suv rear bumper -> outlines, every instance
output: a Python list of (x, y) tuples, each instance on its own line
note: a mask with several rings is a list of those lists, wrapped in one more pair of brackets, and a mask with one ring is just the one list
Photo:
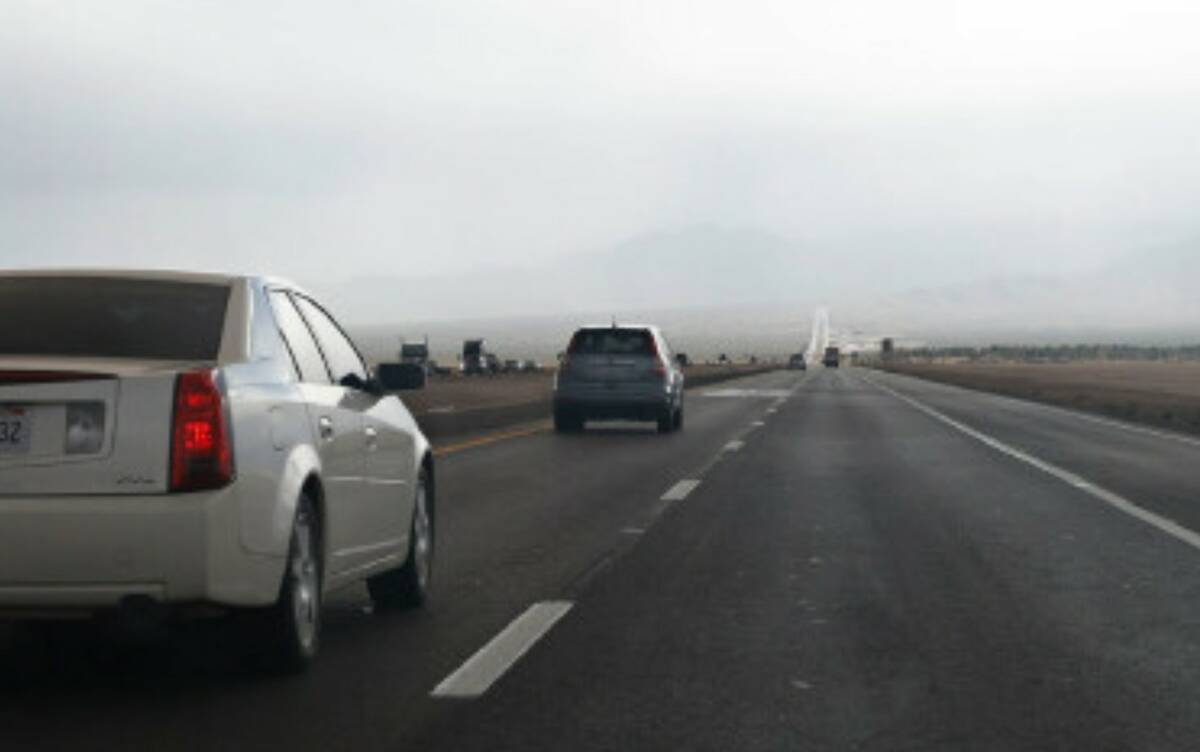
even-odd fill
[(141, 595), (161, 604), (208, 603), (229, 606), (260, 606), (276, 601), (283, 570), (284, 558), (249, 553), (240, 544), (237, 499), (231, 487), (219, 491), (170, 495), (0, 497), (0, 612), (45, 611), (93, 611), (119, 606), (127, 598)]
[(594, 387), (573, 386), (568, 389), (561, 389), (554, 394), (554, 409), (592, 418), (653, 420), (674, 407), (675, 401), (674, 396), (657, 385), (631, 385), (612, 388), (601, 385)]

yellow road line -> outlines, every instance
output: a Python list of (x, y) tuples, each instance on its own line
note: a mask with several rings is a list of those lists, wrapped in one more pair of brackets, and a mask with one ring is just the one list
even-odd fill
[(507, 440), (529, 436), (544, 432), (551, 428), (551, 421), (544, 421), (523, 428), (484, 436), (463, 442), (435, 448), (434, 456), (442, 456)]

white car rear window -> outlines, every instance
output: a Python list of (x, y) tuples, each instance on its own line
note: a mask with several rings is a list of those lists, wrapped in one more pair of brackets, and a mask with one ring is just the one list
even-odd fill
[(10, 355), (195, 360), (215, 360), (219, 351), (229, 295), (229, 286), (204, 283), (101, 277), (18, 277), (0, 277), (0, 355)]

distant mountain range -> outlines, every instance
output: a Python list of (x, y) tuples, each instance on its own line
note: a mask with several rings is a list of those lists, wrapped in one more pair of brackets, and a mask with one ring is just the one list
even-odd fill
[(881, 296), (862, 302), (853, 313), (874, 323), (890, 322), (893, 328), (910, 335), (943, 342), (977, 341), (1070, 342), (1082, 341), (1200, 342), (1200, 242), (1193, 246), (1161, 248), (1128, 255), (1107, 268), (1094, 273), (1068, 277), (1014, 276), (980, 280), (969, 284), (937, 287)]
[(461, 274), (421, 278), (380, 273), (347, 281), (314, 285), (345, 319), (361, 324), (541, 316), (623, 317), (633, 312), (703, 309), (788, 308), (805, 317), (818, 302), (831, 306), (836, 324), (936, 341), (1014, 341), (1200, 339), (1200, 242), (1133, 253), (1097, 272), (1067, 277), (1026, 275), (983, 278), (968, 282), (946, 281), (948, 276), (932, 266), (920, 278), (928, 283), (915, 288), (913, 272), (893, 273), (905, 263), (905, 254), (893, 255), (890, 266), (863, 270), (820, 248), (760, 230), (698, 226), (675, 231), (650, 233), (631, 238), (607, 250), (570, 256), (528, 268), (516, 265)]
[(637, 236), (604, 251), (573, 255), (537, 267), (503, 266), (462, 274), (420, 278), (380, 274), (362, 277), (323, 291), (348, 320), (384, 315), (394, 318), (466, 318), (490, 315), (529, 315), (558, 311), (610, 311), (697, 306), (709, 307), (761, 302), (784, 302), (815, 293), (812, 253), (800, 244), (766, 232), (705, 226)]

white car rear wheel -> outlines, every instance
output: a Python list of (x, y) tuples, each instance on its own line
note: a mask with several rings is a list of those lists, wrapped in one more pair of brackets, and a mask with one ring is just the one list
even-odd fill
[(305, 493), (298, 502), (279, 598), (275, 605), (253, 613), (252, 638), (256, 641), (255, 652), (271, 669), (290, 672), (304, 670), (316, 658), (320, 642), (322, 591), (322, 571), (320, 553), (320, 525), (315, 503)]

